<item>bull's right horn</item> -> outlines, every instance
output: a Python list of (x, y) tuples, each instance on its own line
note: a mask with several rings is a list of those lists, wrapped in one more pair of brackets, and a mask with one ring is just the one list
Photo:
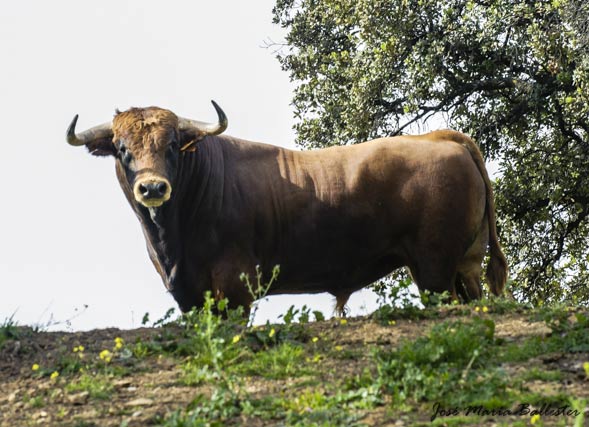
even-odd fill
[(112, 138), (113, 134), (111, 121), (97, 126), (96, 126), (78, 134), (75, 133), (75, 129), (78, 118), (78, 115), (76, 114), (67, 130), (66, 137), (68, 143), (73, 146), (82, 146), (98, 139), (108, 138)]

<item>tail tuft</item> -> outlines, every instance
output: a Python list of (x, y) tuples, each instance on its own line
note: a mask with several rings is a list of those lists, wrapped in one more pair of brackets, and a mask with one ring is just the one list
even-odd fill
[(508, 268), (506, 259), (500, 248), (497, 252), (492, 246), (489, 263), (487, 267), (486, 276), (490, 291), (495, 295), (498, 296), (502, 294), (508, 277)]

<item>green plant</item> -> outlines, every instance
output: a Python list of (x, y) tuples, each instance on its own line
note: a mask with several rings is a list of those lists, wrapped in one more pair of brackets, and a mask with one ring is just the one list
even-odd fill
[(444, 322), (433, 327), (429, 334), (412, 342), (405, 342), (395, 351), (389, 352), (380, 350), (375, 352), (375, 358), (377, 370), (377, 380), (381, 387), (392, 395), (394, 403), (402, 403), (409, 399), (413, 401), (430, 401), (435, 400), (452, 405), (489, 403), (492, 399), (505, 393), (505, 382), (500, 372), (486, 368), (494, 353), (494, 321), (476, 317), (468, 323), (458, 322)]
[(231, 338), (233, 329), (230, 322), (226, 322), (223, 318), (222, 313), (227, 313), (227, 298), (216, 302), (208, 291), (205, 296), (205, 300), (202, 308), (193, 310), (183, 316), (183, 323), (189, 340), (185, 344), (189, 349), (191, 355), (183, 366), (184, 372), (184, 382), (193, 385), (212, 380), (220, 381), (227, 390), (235, 392), (235, 380), (226, 374), (225, 366), (236, 362), (242, 355), (242, 351), (238, 343)]
[(263, 299), (268, 293), (272, 285), (278, 278), (280, 271), (280, 266), (276, 265), (273, 267), (270, 280), (263, 284), (262, 272), (259, 265), (256, 265), (255, 269), (256, 273), (256, 283), (252, 284), (250, 281), (249, 275), (241, 272), (240, 279), (246, 286), (254, 302), (252, 304), (248, 327), (252, 327), (259, 305), (259, 300)]
[(359, 418), (352, 410), (357, 399), (353, 394), (338, 394), (335, 396), (329, 396), (324, 392), (320, 390), (304, 390), (295, 397), (286, 399), (281, 399), (280, 403), (285, 413), (285, 418), (286, 424), (290, 426), (303, 427), (312, 426), (316, 427), (349, 426), (360, 426)]
[(28, 407), (33, 408), (40, 408), (45, 406), (45, 401), (43, 397), (44, 396), (25, 396), (23, 399), (23, 403), (25, 403)]
[(293, 304), (287, 310), (287, 312), (278, 316), (278, 319), (282, 319), (282, 320), (286, 325), (290, 325), (296, 322), (303, 324), (309, 323), (311, 319), (311, 315), (312, 313), (315, 321), (324, 321), (325, 317), (322, 312), (316, 310), (312, 311), (307, 305), (303, 305), (301, 309), (297, 309)]
[(114, 390), (114, 387), (112, 383), (112, 376), (101, 374), (91, 375), (93, 374), (84, 373), (79, 377), (71, 381), (65, 386), (65, 390), (70, 393), (83, 392), (88, 392), (90, 397), (96, 399), (105, 400), (110, 398)]
[(7, 340), (18, 339), (19, 335), (16, 321), (14, 321), (14, 315), (17, 313), (13, 313), (10, 317), (6, 318), (0, 325), (0, 349)]
[(225, 421), (230, 418), (239, 414), (242, 409), (242, 405), (239, 399), (236, 399), (234, 395), (226, 389), (219, 389), (214, 391), (210, 396), (199, 394), (188, 406), (185, 410), (177, 410), (165, 418), (156, 418), (157, 425), (164, 427), (221, 427), (225, 425)]
[(305, 363), (304, 350), (300, 345), (295, 345), (288, 343), (282, 343), (267, 350), (258, 352), (234, 368), (238, 372), (248, 375), (255, 375), (271, 379), (275, 379), (290, 378), (309, 374), (313, 372)]
[(387, 276), (369, 286), (378, 296), (377, 302), (379, 307), (388, 306), (399, 308), (414, 307), (419, 301), (419, 294), (412, 292), (412, 282), (411, 278), (405, 270), (399, 270)]
[(584, 427), (585, 425), (584, 420), (585, 422), (585, 412), (587, 407), (588, 401), (587, 399), (575, 399), (571, 398), (570, 401), (573, 410), (577, 410), (578, 414), (575, 418), (574, 423), (574, 427)]

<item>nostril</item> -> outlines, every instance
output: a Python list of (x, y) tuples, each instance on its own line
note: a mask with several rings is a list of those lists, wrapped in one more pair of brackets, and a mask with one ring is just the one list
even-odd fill
[(166, 183), (164, 182), (159, 182), (156, 186), (157, 192), (158, 192), (160, 196), (162, 196), (166, 193), (167, 187)]
[(149, 187), (142, 183), (140, 184), (139, 185), (139, 190), (142, 195), (146, 197), (150, 196), (149, 195)]

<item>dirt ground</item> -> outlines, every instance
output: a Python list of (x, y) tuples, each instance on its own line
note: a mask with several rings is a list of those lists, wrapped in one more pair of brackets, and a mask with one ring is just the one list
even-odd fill
[[(162, 331), (158, 328), (143, 328), (132, 330), (107, 329), (84, 332), (35, 332), (28, 328), (18, 328), (13, 339), (6, 340), (0, 349), (0, 425), (8, 427), (41, 425), (46, 426), (134, 426), (153, 425), (156, 420), (190, 404), (196, 394), (206, 392), (208, 386), (190, 387), (180, 381), (181, 374), (180, 359), (160, 355), (139, 359), (125, 375), (112, 377), (112, 388), (107, 399), (93, 399), (87, 391), (70, 391), (67, 386), (76, 376), (63, 374), (55, 378), (38, 373), (45, 367), (64, 366), (63, 357), (72, 355), (72, 349), (83, 345), (84, 358), (99, 360), (101, 350), (112, 348), (115, 338), (122, 338), (125, 343), (146, 342), (154, 339)], [(361, 356), (344, 360), (327, 357), (319, 363), (319, 383), (327, 383), (360, 374), (369, 361), (361, 354), (371, 347), (394, 348), (403, 340), (412, 340), (426, 333), (432, 325), (447, 318), (462, 318), (450, 309), (435, 319), (398, 319), (391, 325), (383, 325), (368, 317), (350, 318), (344, 326), (337, 319), (309, 323), (310, 336), (321, 336), (322, 340)], [(505, 368), (511, 374), (516, 375), (535, 366), (560, 372), (564, 376), (558, 381), (532, 380), (527, 385), (530, 389), (544, 394), (563, 393), (585, 399), (589, 398), (589, 382), (583, 372), (583, 363), (589, 361), (589, 354), (570, 352), (542, 356)], [(532, 336), (548, 336), (551, 332), (544, 322), (534, 321), (524, 313), (500, 314), (488, 313), (496, 323), (496, 336), (510, 342), (518, 342)], [(283, 395), (306, 378), (267, 379), (253, 376), (246, 380), (246, 391), (256, 397)], [(362, 421), (367, 425), (397, 426), (410, 425), (428, 425), (428, 413), (421, 416), (396, 418), (384, 405), (366, 412)], [(246, 419), (231, 420), (230, 425), (284, 425), (278, 420)], [(496, 419), (495, 425), (508, 425), (508, 419)], [(554, 425), (572, 425), (573, 418), (562, 421)], [(541, 425), (553, 425), (547, 418)], [(33, 370), (36, 364), (40, 370)]]

